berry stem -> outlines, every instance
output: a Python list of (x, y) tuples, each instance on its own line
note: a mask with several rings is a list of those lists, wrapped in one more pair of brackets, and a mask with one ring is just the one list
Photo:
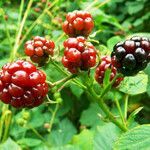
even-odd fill
[[(69, 74), (63, 70), (60, 66), (51, 59), (51, 63), (55, 66), (58, 71), (63, 73), (63, 74), (68, 76)], [(77, 85), (81, 87), (82, 89), (86, 90), (87, 89), (86, 86), (85, 86), (79, 81), (77, 79), (73, 79), (73, 82)]]
[(119, 121), (117, 121), (115, 117), (109, 110), (108, 106), (104, 103), (103, 99), (99, 99), (99, 102), (98, 103), (100, 107), (105, 113), (112, 122), (119, 127), (122, 131), (126, 132), (128, 130), (124, 125), (123, 127), (123, 123), (122, 125)]
[(3, 136), (2, 143), (6, 141), (8, 137), (10, 127), (12, 116), (12, 112), (9, 110), (8, 109), (5, 115), (5, 127)]
[(59, 108), (59, 103), (57, 103), (53, 112), (52, 111), (52, 116), (50, 122), (50, 128), (48, 130), (49, 134), (50, 133), (53, 125), (56, 114)]
[(124, 112), (124, 118), (126, 121), (127, 117), (128, 107), (128, 103), (129, 95), (127, 94), (126, 93), (125, 97), (124, 101), (125, 99)]
[(103, 97), (110, 89), (115, 82), (117, 78), (123, 76), (121, 74), (117, 74), (114, 78), (104, 89), (104, 91), (103, 89), (99, 97), (99, 98), (103, 98)]
[[(109, 90), (115, 81), (116, 80), (112, 80), (108, 85), (109, 86), (105, 86), (107, 87), (105, 88), (100, 96), (97, 95), (93, 88), (89, 85), (86, 86), (88, 86), (87, 90), (90, 96), (91, 95), (99, 105), (100, 107), (103, 111), (113, 123), (117, 125), (122, 131), (126, 132), (128, 130), (127, 127), (122, 124), (118, 121), (116, 119), (114, 115), (110, 112), (108, 107), (105, 103), (103, 99), (103, 97)], [(119, 75), (120, 77), (120, 74), (119, 74), (115, 76), (117, 77), (116, 78), (118, 78)]]
[(119, 102), (115, 97), (115, 102), (120, 115), (122, 122), (124, 125), (125, 127), (126, 125), (126, 123), (124, 118), (123, 115)]
[(26, 10), (23, 18), (20, 24), (18, 33), (15, 41), (16, 41), (14, 45), (14, 47), (10, 57), (11, 61), (15, 59), (15, 56), (19, 47), (19, 43), (22, 31), (26, 20), (30, 9), (33, 2), (33, 0), (30, 0), (29, 2)]

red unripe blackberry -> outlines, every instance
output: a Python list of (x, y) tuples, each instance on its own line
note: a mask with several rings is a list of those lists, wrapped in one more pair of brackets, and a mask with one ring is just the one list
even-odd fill
[(125, 41), (126, 42), (120, 42), (115, 45), (113, 51), (111, 55), (113, 60), (113, 62), (116, 67), (118, 71), (126, 76), (131, 76), (136, 74), (140, 71), (144, 69), (146, 69), (145, 68), (150, 60), (150, 41), (148, 38), (135, 36), (130, 39)]
[(85, 70), (91, 69), (90, 68), (95, 66), (96, 62), (96, 50), (92, 44), (88, 42), (86, 42), (85, 38), (81, 36), (80, 36), (76, 38), (68, 38), (64, 43), (65, 50), (64, 51), (64, 55), (62, 59), (62, 63), (64, 66), (64, 67), (68, 68), (68, 70), (72, 73), (77, 73), (78, 71), (78, 69)]
[(79, 11), (75, 10), (77, 11), (69, 12), (66, 16), (66, 20), (63, 24), (62, 26), (63, 30), (68, 36), (72, 37), (83, 36), (87, 37), (91, 32), (94, 26), (94, 23), (92, 17), (90, 13), (85, 11)]
[(49, 40), (47, 40), (43, 37), (41, 37), (37, 36), (32, 39), (34, 40), (27, 41), (25, 44), (25, 53), (28, 57), (29, 55), (31, 59), (33, 62), (40, 64), (38, 65), (41, 66), (43, 65), (48, 61), (49, 57), (49, 56), (53, 56), (54, 52), (55, 45), (53, 41)]
[[(100, 84), (102, 85), (103, 83), (104, 78), (106, 70), (109, 69), (111, 70), (110, 79), (110, 81), (112, 81), (116, 75), (117, 74), (117, 70), (116, 67), (113, 66), (112, 62), (111, 57), (107, 56), (105, 56), (101, 58), (101, 62), (97, 68), (96, 67), (95, 77), (96, 81)], [(117, 87), (123, 79), (124, 78), (120, 77), (119, 78), (118, 77), (113, 85), (115, 87)]]
[(8, 63), (2, 67), (2, 69), (0, 72), (0, 98), (2, 102), (12, 105), (13, 107), (20, 108), (26, 107), (30, 108), (38, 106), (42, 103), (44, 98), (48, 92), (48, 86), (46, 82), (46, 76), (42, 71), (37, 69), (33, 64), (27, 61), (19, 60), (16, 61), (12, 63)]

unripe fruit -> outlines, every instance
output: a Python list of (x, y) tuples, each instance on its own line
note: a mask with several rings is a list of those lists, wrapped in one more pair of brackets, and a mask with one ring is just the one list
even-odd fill
[[(111, 57), (107, 56), (105, 56), (101, 58), (101, 62), (97, 68), (96, 67), (95, 77), (96, 81), (100, 84), (102, 85), (103, 83), (104, 78), (106, 70), (109, 69), (111, 70), (110, 79), (110, 81), (112, 81), (116, 75), (117, 73), (117, 69), (113, 66), (112, 62)], [(113, 86), (116, 87), (118, 86), (123, 79), (122, 77), (118, 77), (114, 83)]]
[(49, 57), (49, 56), (53, 56), (54, 52), (55, 45), (53, 41), (49, 40), (47, 40), (43, 37), (41, 37), (37, 36), (32, 39), (34, 40), (27, 41), (25, 44), (25, 53), (28, 57), (29, 55), (31, 59), (33, 62), (40, 64), (38, 65), (41, 66), (43, 65), (48, 61)]
[(42, 71), (37, 69), (33, 64), (27, 61), (19, 60), (16, 61), (12, 63), (8, 63), (2, 67), (2, 69), (0, 72), (0, 98), (2, 102), (12, 105), (14, 107), (19, 108), (26, 107), (30, 108), (38, 106), (41, 104), (42, 104), (44, 98), (48, 92), (48, 86), (46, 82), (46, 76)]
[(71, 37), (83, 36), (87, 37), (91, 32), (94, 26), (94, 23), (92, 17), (90, 13), (85, 11), (72, 11), (74, 12), (69, 12), (66, 16), (66, 20), (63, 24), (62, 27), (65, 33)]
[(96, 62), (96, 50), (92, 44), (86, 41), (84, 37), (78, 36), (80, 37), (74, 38), (68, 38), (64, 43), (65, 50), (64, 51), (64, 55), (62, 59), (62, 63), (64, 66), (65, 67), (69, 69), (67, 70), (74, 74), (77, 73), (79, 69), (84, 70), (89, 70), (90, 68), (95, 66)]

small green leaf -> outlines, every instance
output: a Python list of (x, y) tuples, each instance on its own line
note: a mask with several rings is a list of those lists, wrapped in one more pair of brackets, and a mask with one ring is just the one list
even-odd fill
[(131, 113), (128, 118), (128, 122), (127, 120), (129, 126), (132, 122), (133, 122), (136, 115), (137, 114), (144, 108), (142, 107), (140, 107), (138, 108)]
[(110, 82), (111, 69), (107, 69), (105, 72), (104, 76), (103, 85), (105, 88)]
[(150, 146), (150, 125), (142, 125), (137, 127), (136, 127), (123, 134), (116, 142), (114, 148), (114, 150), (149, 150)]
[(119, 88), (120, 91), (126, 93), (130, 95), (135, 95), (140, 94), (146, 92), (147, 88), (148, 81), (148, 77), (147, 75), (143, 73), (140, 73), (135, 76), (133, 77), (125, 77), (121, 84)]
[(118, 36), (114, 36), (110, 38), (107, 42), (107, 46), (109, 49), (109, 50), (113, 51), (113, 48), (115, 44), (121, 41), (121, 38)]
[(37, 139), (29, 138), (23, 138), (19, 140), (16, 142), (20, 145), (24, 145), (30, 147), (34, 147), (40, 145), (42, 143), (41, 140)]

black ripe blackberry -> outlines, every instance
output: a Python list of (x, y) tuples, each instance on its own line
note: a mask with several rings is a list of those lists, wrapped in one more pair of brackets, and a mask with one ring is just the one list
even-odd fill
[(145, 37), (141, 37), (135, 36), (130, 39), (123, 42), (120, 42), (115, 45), (113, 51), (111, 55), (113, 62), (118, 71), (126, 76), (131, 76), (137, 74), (137, 73), (145, 68), (150, 60), (150, 39), (149, 39)]

